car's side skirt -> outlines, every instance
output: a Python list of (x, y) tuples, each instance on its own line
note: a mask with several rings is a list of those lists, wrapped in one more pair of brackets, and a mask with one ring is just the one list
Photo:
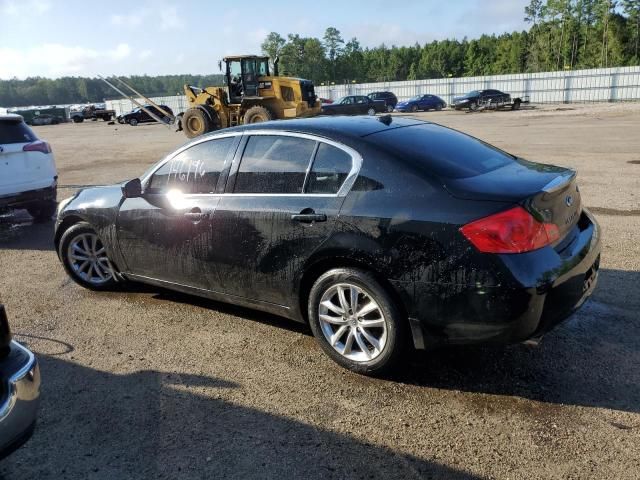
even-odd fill
[(231, 294), (188, 286), (176, 283), (134, 274), (128, 273), (123, 275), (126, 279), (160, 287), (217, 301), (254, 309), (278, 315), (300, 322), (305, 322), (302, 318), (297, 317), (293, 309), (287, 306), (255, 300), (244, 297)]

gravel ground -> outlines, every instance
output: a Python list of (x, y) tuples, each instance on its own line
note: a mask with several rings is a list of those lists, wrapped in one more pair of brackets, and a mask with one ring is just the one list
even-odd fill
[[(307, 328), (274, 316), (139, 285), (124, 292), (98, 293), (83, 290), (66, 277), (51, 246), (53, 224), (33, 225), (24, 211), (0, 218), (0, 299), (6, 304), (16, 336), (36, 352), (42, 367), (43, 395), (39, 426), (31, 442), (0, 464), (0, 479), (101, 479), (324, 478), (571, 479), (640, 478), (640, 139), (640, 104), (608, 106), (551, 106), (514, 112), (441, 112), (416, 115), (462, 130), (529, 159), (577, 167), (584, 203), (594, 209), (604, 230), (602, 270), (596, 293), (583, 309), (547, 336), (538, 347), (518, 345), (500, 349), (464, 348), (416, 353), (393, 378), (382, 380), (353, 375), (332, 363), (316, 345)], [(137, 175), (185, 139), (159, 125), (132, 127), (90, 123), (37, 127), (38, 134), (52, 143), (59, 167), (62, 199), (80, 186), (109, 183)]]

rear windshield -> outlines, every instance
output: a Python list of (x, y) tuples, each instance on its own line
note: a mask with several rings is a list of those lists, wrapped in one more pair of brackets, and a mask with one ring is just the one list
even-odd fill
[(371, 142), (411, 162), (440, 177), (455, 178), (464, 178), (483, 174), (504, 166), (514, 161), (514, 157), (477, 139), (451, 129), (431, 124), (425, 124), (387, 130), (368, 136)]
[(37, 140), (37, 138), (33, 131), (23, 121), (5, 120), (0, 120), (0, 144), (29, 143)]

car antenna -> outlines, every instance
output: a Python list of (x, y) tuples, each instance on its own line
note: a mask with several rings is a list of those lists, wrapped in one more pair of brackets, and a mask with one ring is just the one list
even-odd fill
[(392, 122), (393, 120), (391, 115), (390, 114), (386, 114), (379, 117), (378, 116), (378, 121), (379, 121), (387, 126), (389, 126)]

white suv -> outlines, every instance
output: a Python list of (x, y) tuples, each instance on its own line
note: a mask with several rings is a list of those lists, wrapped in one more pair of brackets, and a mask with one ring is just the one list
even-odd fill
[(0, 115), (0, 210), (25, 208), (36, 221), (50, 220), (56, 209), (57, 173), (54, 158), (49, 144), (39, 139), (30, 127), (26, 124), (21, 116), (13, 114)]

